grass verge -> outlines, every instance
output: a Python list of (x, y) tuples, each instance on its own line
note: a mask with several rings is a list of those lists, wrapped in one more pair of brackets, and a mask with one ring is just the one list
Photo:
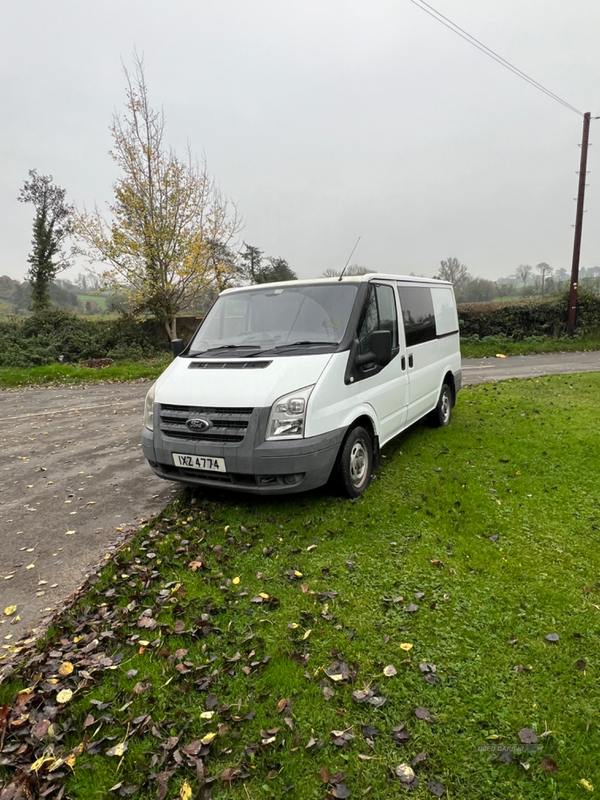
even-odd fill
[(461, 353), (463, 358), (481, 358), (495, 355), (499, 353), (506, 355), (521, 355), (533, 353), (560, 352), (578, 352), (594, 350), (600, 350), (600, 334), (588, 334), (573, 338), (563, 337), (531, 336), (518, 341), (506, 336), (466, 337), (461, 338)]
[(600, 374), (476, 385), (461, 391), (451, 426), (436, 431), (419, 424), (385, 449), (383, 463), (366, 495), (353, 503), (317, 491), (310, 496), (269, 499), (188, 493), (128, 544), (93, 579), (95, 583), (49, 635), (33, 661), (0, 684), (0, 780), (17, 782), (34, 795), (64, 786), (69, 798), (250, 798), (397, 797), (442, 797), (460, 800), (582, 798), (600, 784), (600, 565), (599, 530), (600, 426), (597, 411)]
[(88, 368), (76, 363), (58, 364), (25, 368), (0, 367), (0, 388), (12, 388), (24, 386), (73, 384), (103, 382), (115, 382), (140, 379), (155, 380), (173, 359), (169, 353), (159, 357), (139, 362), (117, 362), (110, 366), (99, 369)]

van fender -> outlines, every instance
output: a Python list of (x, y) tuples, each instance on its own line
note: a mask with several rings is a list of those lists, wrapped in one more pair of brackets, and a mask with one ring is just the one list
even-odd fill
[(376, 469), (379, 465), (381, 460), (379, 443), (380, 439), (380, 425), (378, 417), (373, 406), (367, 403), (361, 403), (360, 405), (351, 407), (342, 419), (342, 423), (339, 427), (344, 430), (343, 442), (349, 430), (357, 424), (361, 424), (368, 429), (371, 429), (373, 441), (373, 468)]

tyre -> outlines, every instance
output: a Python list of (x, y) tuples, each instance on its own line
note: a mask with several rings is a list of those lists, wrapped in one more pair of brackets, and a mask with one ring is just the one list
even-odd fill
[(373, 466), (373, 443), (370, 434), (362, 426), (357, 426), (348, 433), (344, 441), (338, 458), (337, 469), (337, 481), (339, 489), (344, 496), (355, 498), (361, 495), (369, 485)]
[(436, 427), (443, 427), (448, 425), (450, 421), (453, 402), (453, 395), (452, 390), (448, 384), (444, 383), (442, 386), (438, 403), (431, 413), (429, 417), (431, 424)]

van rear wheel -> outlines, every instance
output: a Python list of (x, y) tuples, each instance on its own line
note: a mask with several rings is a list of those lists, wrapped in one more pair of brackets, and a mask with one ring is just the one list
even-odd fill
[(358, 425), (348, 433), (340, 451), (337, 466), (337, 481), (340, 490), (346, 497), (355, 498), (361, 495), (369, 485), (373, 466), (373, 443), (370, 435), (367, 430)]
[(451, 411), (453, 403), (453, 397), (452, 390), (448, 384), (444, 383), (441, 390), (437, 406), (435, 408), (431, 413), (429, 418), (432, 425), (436, 427), (443, 427), (449, 424), (451, 417)]

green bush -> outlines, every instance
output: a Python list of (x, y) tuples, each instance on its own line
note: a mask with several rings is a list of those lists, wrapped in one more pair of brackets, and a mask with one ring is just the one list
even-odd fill
[(92, 358), (110, 357), (116, 360), (135, 360), (156, 355), (169, 350), (169, 344), (163, 329), (152, 321), (140, 322), (125, 316), (113, 320), (83, 319), (62, 310), (54, 308), (24, 319), (13, 318), (0, 323), (0, 366), (17, 367), (42, 366), (55, 363), (62, 355), (66, 361), (77, 361)]
[[(547, 299), (499, 303), (483, 303), (458, 305), (458, 312), (461, 336), (465, 338), (474, 336), (480, 339), (491, 336), (503, 336), (515, 341), (521, 341), (529, 337), (549, 336), (558, 337), (566, 333), (568, 305), (568, 294), (564, 293)], [(592, 333), (600, 330), (600, 296), (586, 290), (579, 290), (576, 330), (577, 335)]]

